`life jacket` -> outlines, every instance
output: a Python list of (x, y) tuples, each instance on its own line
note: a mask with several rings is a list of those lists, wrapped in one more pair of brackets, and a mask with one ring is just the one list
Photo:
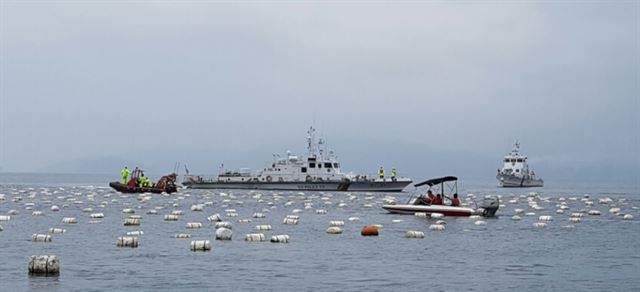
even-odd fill
[(452, 201), (451, 206), (460, 206), (461, 203), (460, 202), (459, 198), (454, 198)]

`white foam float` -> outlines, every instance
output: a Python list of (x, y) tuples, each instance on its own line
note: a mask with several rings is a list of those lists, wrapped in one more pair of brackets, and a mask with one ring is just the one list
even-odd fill
[(169, 214), (164, 216), (164, 221), (178, 221), (179, 217), (178, 215)]
[(122, 213), (126, 213), (131, 214), (135, 213), (135, 210), (131, 208), (126, 208), (122, 210)]
[(272, 237), (271, 235), (270, 241), (274, 243), (288, 243), (290, 239), (290, 236), (288, 235), (273, 235)]
[(351, 221), (360, 221), (360, 218), (358, 217), (349, 217), (348, 220)]
[(256, 225), (255, 229), (261, 231), (268, 231), (272, 229), (271, 226), (272, 225)]
[(42, 216), (43, 214), (43, 212), (41, 211), (33, 211), (32, 214), (34, 216)]
[(41, 234), (33, 234), (32, 237), (32, 241), (35, 242), (51, 242), (52, 238), (51, 235)]
[(254, 241), (259, 242), (266, 241), (266, 238), (264, 234), (262, 233), (254, 233), (250, 234), (246, 234), (245, 237), (245, 241)]
[(0, 221), (9, 221), (11, 220), (11, 216), (5, 215), (0, 215)]
[(54, 205), (50, 207), (51, 211), (56, 212), (60, 210), (60, 208), (56, 205)]
[(195, 204), (197, 205), (192, 205), (190, 208), (191, 211), (203, 211), (203, 205), (201, 204)]
[(226, 216), (229, 217), (237, 217), (240, 215), (237, 213), (226, 213)]
[(533, 212), (529, 212), (525, 213), (525, 216), (535, 216), (535, 213)]
[(49, 233), (54, 234), (63, 234), (67, 231), (65, 229), (59, 228), (50, 228), (49, 231)]
[(60, 271), (60, 261), (56, 255), (32, 255), (29, 260), (28, 265), (28, 270), (29, 274), (36, 275), (58, 275)]
[(207, 218), (208, 221), (213, 222), (218, 222), (222, 221), (222, 219), (220, 215), (221, 214), (214, 214), (208, 217)]
[(406, 238), (411, 238), (420, 239), (425, 237), (425, 236), (424, 232), (420, 231), (407, 231), (405, 235)]
[(250, 223), (253, 221), (250, 219), (238, 219), (237, 222), (243, 224)]
[(539, 216), (539, 219), (537, 220), (542, 221), (551, 221), (553, 220), (552, 216), (546, 215), (542, 215), (544, 216)]
[(431, 213), (430, 216), (430, 218), (436, 219), (443, 218), (444, 216), (444, 214), (440, 213)]
[(191, 234), (181, 233), (177, 234), (176, 233), (174, 237), (177, 238), (181, 239), (190, 238), (192, 237)]
[(104, 218), (104, 214), (102, 213), (92, 213), (91, 215), (90, 213), (90, 218)]
[(344, 221), (338, 220), (333, 220), (332, 222), (331, 220), (329, 225), (332, 226), (340, 227), (345, 225)]
[(252, 217), (255, 218), (264, 218), (267, 216), (263, 213), (257, 212), (258, 213), (253, 213)]
[(418, 217), (425, 218), (427, 217), (427, 213), (425, 212), (416, 212), (415, 211), (414, 216)]
[[(8, 211), (8, 215), (18, 215), (19, 213), (19, 211), (13, 209)], [(1, 215), (0, 217), (2, 217)], [(1, 219), (0, 221), (2, 221)]]
[(298, 223), (298, 219), (287, 218), (286, 217), (283, 221), (284, 224), (289, 225), (297, 225)]
[(190, 246), (190, 250), (193, 251), (210, 251), (211, 249), (211, 245), (210, 240), (194, 240), (196, 241), (191, 241)]
[(86, 213), (88, 213), (93, 212), (93, 208), (87, 207), (89, 208), (84, 208), (82, 211)]
[(521, 214), (525, 211), (523, 209), (517, 208), (518, 209), (514, 209), (514, 214)]
[(610, 210), (609, 208), (609, 213), (613, 214), (617, 214), (621, 212), (621, 208), (611, 208)]
[(538, 228), (545, 228), (547, 225), (547, 223), (543, 222), (535, 222), (534, 224), (533, 222), (533, 227)]
[(223, 228), (232, 229), (232, 226), (230, 222), (226, 221), (215, 222), (215, 229)]
[(472, 215), (468, 217), (470, 218), (468, 219), (477, 220), (483, 218), (479, 215)]
[(157, 210), (153, 209), (149, 210), (145, 213), (149, 215), (154, 215), (158, 214)]
[(598, 216), (596, 215), (601, 215), (601, 212), (597, 210), (589, 210), (588, 213), (589, 215), (593, 215)]
[(437, 220), (435, 224), (446, 225), (447, 224), (446, 221), (442, 220)]
[(317, 209), (315, 212), (320, 215), (327, 214), (327, 210), (323, 209)]
[(138, 247), (139, 243), (138, 241), (138, 237), (132, 236), (122, 236), (124, 237), (119, 237), (118, 236), (116, 245), (119, 247), (129, 247), (134, 248)]
[(433, 224), (429, 226), (429, 229), (433, 231), (443, 231), (445, 230), (445, 226), (440, 224)]
[(573, 217), (569, 218), (569, 221), (573, 223), (577, 223), (581, 222), (582, 218), (580, 217)]
[(61, 222), (67, 224), (77, 224), (78, 222), (76, 218), (74, 217), (67, 217), (63, 218)]
[(326, 233), (331, 234), (342, 234), (343, 232), (342, 228), (341, 228), (337, 226), (330, 226), (326, 231)]
[(559, 210), (556, 210), (556, 214), (563, 214), (564, 212), (565, 211), (561, 209), (557, 209)]
[(197, 229), (202, 227), (202, 223), (198, 222), (190, 222), (186, 223), (186, 228), (193, 229)]
[(521, 217), (517, 215), (513, 215), (511, 219), (515, 221), (517, 221), (521, 220)]
[(478, 226), (486, 225), (486, 221), (478, 220), (480, 221), (475, 221), (475, 222), (474, 224)]
[(138, 231), (130, 231), (126, 233), (129, 236), (137, 236), (144, 235), (144, 232), (140, 230), (136, 230)]
[(218, 240), (231, 240), (232, 238), (232, 231), (231, 229), (222, 227), (223, 228), (220, 228), (216, 229), (215, 235), (215, 239)]
[(629, 214), (625, 214), (623, 217), (624, 220), (631, 220), (635, 217), (633, 215)]
[(124, 225), (125, 226), (139, 226), (141, 220), (137, 218), (125, 218)]

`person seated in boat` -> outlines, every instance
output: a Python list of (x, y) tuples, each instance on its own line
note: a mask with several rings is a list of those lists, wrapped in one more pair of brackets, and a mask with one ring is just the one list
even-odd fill
[(431, 203), (434, 205), (441, 205), (443, 204), (443, 200), (441, 194), (437, 194), (437, 195), (433, 202)]
[(457, 193), (454, 193), (453, 198), (451, 201), (451, 206), (458, 207), (459, 207), (461, 203)]
[(431, 205), (435, 201), (435, 197), (430, 189), (429, 191), (428, 189), (427, 194), (424, 198), (423, 196), (423, 203), (427, 205)]

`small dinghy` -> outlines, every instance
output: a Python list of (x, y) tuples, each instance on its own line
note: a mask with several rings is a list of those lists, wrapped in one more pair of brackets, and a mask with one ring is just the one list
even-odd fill
[[(405, 214), (426, 213), (428, 214), (439, 213), (448, 216), (463, 216), (479, 215), (487, 217), (493, 217), (499, 207), (499, 199), (495, 197), (489, 197), (484, 199), (482, 203), (474, 208), (460, 206), (457, 196), (457, 177), (451, 176), (445, 176), (447, 177), (435, 178), (416, 184), (415, 187), (426, 185), (430, 186), (427, 194), (432, 195), (432, 187), (440, 185), (440, 191), (437, 197), (433, 196), (422, 195), (415, 197), (411, 196), (406, 204), (388, 204), (381, 206), (390, 213)], [(449, 191), (454, 193), (453, 199), (445, 195), (445, 182), (450, 184)], [(448, 205), (444, 204), (444, 198), (448, 199), (452, 202)]]
[(177, 176), (175, 173), (171, 173), (171, 174), (163, 176), (159, 179), (157, 183), (147, 186), (141, 186), (136, 176), (135, 175), (129, 180), (127, 184), (123, 184), (122, 182), (110, 182), (109, 185), (111, 187), (115, 190), (122, 193), (158, 193), (156, 194), (165, 193), (172, 193), (177, 192), (177, 188), (176, 183)]

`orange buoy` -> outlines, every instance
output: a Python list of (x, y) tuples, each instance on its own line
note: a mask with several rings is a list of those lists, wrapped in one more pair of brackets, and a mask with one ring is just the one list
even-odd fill
[(364, 236), (377, 236), (379, 235), (378, 228), (374, 226), (364, 226), (361, 230), (361, 235)]

